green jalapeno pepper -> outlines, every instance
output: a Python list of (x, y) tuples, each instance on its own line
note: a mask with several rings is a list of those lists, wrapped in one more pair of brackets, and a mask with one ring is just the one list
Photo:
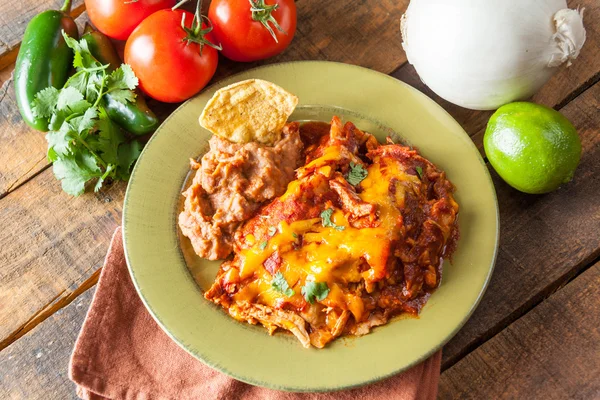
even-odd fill
[[(159, 121), (155, 114), (149, 109), (143, 96), (138, 94), (134, 103), (129, 103), (124, 104), (114, 99), (110, 93), (106, 93), (102, 100), (103, 105), (110, 119), (126, 130), (137, 135), (142, 135), (155, 131), (159, 124)], [(87, 43), (91, 53), (101, 64), (110, 64), (106, 72), (111, 72), (116, 69), (121, 65), (121, 61), (116, 51), (109, 38), (102, 33), (94, 30), (87, 26), (82, 37)]]
[(63, 29), (70, 37), (78, 38), (78, 30), (73, 18), (68, 15), (71, 7), (71, 0), (65, 0), (63, 7), (59, 10), (50, 10), (40, 13), (31, 20), (26, 29), (16, 62), (14, 77), (15, 92), (18, 108), (25, 122), (33, 128), (42, 131), (48, 131), (48, 124), (47, 119), (35, 117), (32, 107), (32, 103), (37, 93), (41, 90), (51, 86), (61, 89), (66, 81), (72, 66), (73, 52), (66, 44), (62, 34)]

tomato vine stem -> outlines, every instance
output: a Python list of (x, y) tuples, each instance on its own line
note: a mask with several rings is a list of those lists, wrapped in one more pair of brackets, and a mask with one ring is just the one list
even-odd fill
[(277, 4), (269, 5), (265, 4), (265, 0), (249, 0), (251, 6), (252, 18), (253, 20), (261, 23), (269, 32), (277, 44), (279, 42), (275, 33), (269, 24), (269, 22), (273, 24), (277, 30), (287, 35), (287, 32), (281, 28), (276, 19), (273, 17), (272, 12), (276, 10), (280, 6)]
[[(200, 47), (200, 55), (202, 55), (202, 51), (205, 44), (217, 50), (222, 50), (222, 46), (215, 44), (205, 37), (213, 30), (213, 25), (209, 18), (201, 14), (202, 0), (198, 0), (196, 3), (196, 8), (190, 29), (185, 26), (186, 14), (183, 12), (181, 24), (182, 29), (187, 33), (183, 40), (188, 46), (190, 42), (198, 44)], [(172, 10), (176, 9), (188, 0), (182, 0), (173, 7)], [(206, 21), (206, 28), (202, 29), (203, 21)]]

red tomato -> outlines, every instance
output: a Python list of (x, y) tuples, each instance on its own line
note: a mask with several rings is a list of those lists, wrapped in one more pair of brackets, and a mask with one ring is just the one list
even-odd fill
[(115, 39), (122, 40), (126, 40), (131, 33), (146, 17), (159, 10), (173, 7), (176, 0), (139, 0), (135, 1), (121, 0), (85, 0), (86, 10), (93, 25), (104, 34)]
[[(139, 80), (139, 87), (147, 94), (153, 98), (164, 102), (180, 102), (189, 98), (200, 91), (209, 81), (215, 73), (218, 62), (218, 54), (216, 50), (208, 45), (204, 45), (200, 54), (200, 44), (184, 41), (188, 34), (181, 26), (182, 16), (185, 15), (185, 27), (191, 28), (194, 15), (186, 11), (178, 10), (161, 10), (146, 18), (132, 33), (126, 43), (124, 55), (125, 62), (131, 66)], [(214, 43), (209, 33), (205, 39)], [(202, 29), (207, 28), (203, 24)]]
[[(268, 58), (280, 53), (289, 45), (293, 38), (296, 30), (296, 7), (293, 0), (232, 0), (211, 0), (208, 16), (214, 27), (213, 34), (218, 44), (222, 45), (222, 54), (231, 60), (247, 62)], [(263, 24), (260, 19), (270, 26), (277, 40), (275, 40), (269, 31)], [(253, 7), (266, 9), (264, 12), (251, 12), (251, 2)], [(275, 20), (284, 32), (280, 32), (269, 17)], [(274, 9), (270, 10), (275, 5)]]

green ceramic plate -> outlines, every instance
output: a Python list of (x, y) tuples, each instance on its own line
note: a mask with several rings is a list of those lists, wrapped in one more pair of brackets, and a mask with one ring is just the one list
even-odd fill
[[(295, 391), (325, 391), (352, 387), (376, 381), (400, 372), (423, 360), (447, 342), (467, 320), (480, 300), (492, 273), (498, 242), (498, 211), (494, 188), (486, 167), (475, 146), (456, 121), (432, 100), (413, 88), (391, 77), (355, 66), (326, 62), (296, 62), (260, 67), (215, 84), (177, 109), (160, 127), (145, 148), (133, 172), (125, 199), (123, 220), (126, 257), (134, 283), (146, 307), (169, 336), (190, 353), (210, 366), (244, 382), (277, 389)], [(199, 156), (206, 150), (209, 133), (198, 125), (198, 117), (207, 101), (218, 88), (247, 78), (260, 78), (276, 83), (299, 97), (300, 104), (290, 120), (328, 120), (337, 115), (376, 135), (381, 142), (388, 134), (396, 135), (420, 149), (421, 153), (444, 170), (457, 188), (456, 198), (459, 204), (461, 237), (452, 264), (445, 265), (442, 284), (426, 305), (419, 319), (399, 318), (361, 338), (343, 338), (320, 350), (303, 348), (291, 334), (268, 335), (265, 329), (238, 322), (201, 296), (213, 280), (219, 263), (202, 260), (192, 254), (187, 239), (179, 237), (176, 221), (181, 199), (180, 193), (189, 170), (188, 160)]]

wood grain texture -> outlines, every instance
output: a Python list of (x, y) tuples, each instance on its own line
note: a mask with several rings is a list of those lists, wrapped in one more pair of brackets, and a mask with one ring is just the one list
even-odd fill
[(75, 392), (75, 385), (68, 378), (68, 363), (77, 337), (92, 299), (95, 289), (90, 289), (80, 296), (67, 307), (57, 312), (26, 336), (0, 353), (0, 398), (8, 400), (35, 399), (77, 399)]
[(573, 122), (580, 135), (583, 147), (582, 161), (576, 172), (574, 180), (557, 191), (544, 195), (528, 195), (511, 188), (496, 175), (492, 173), (500, 207), (501, 235), (498, 258), (490, 286), (477, 310), (456, 337), (447, 344), (444, 351), (443, 366), (448, 367), (479, 345), (490, 338), (529, 309), (600, 255), (600, 198), (597, 191), (600, 186), (600, 122), (598, 111), (600, 107), (600, 82), (562, 109), (563, 114)]
[(56, 182), (51, 169), (47, 169), (27, 184), (25, 188), (16, 191), (1, 200), (0, 224), (3, 228), (0, 232), (2, 247), (0, 254), (0, 339), (0, 350), (8, 344), (74, 298), (95, 283), (96, 271), (100, 268), (112, 234), (121, 221), (122, 201), (126, 185), (122, 182), (115, 184), (96, 194), (73, 198), (64, 193)]
[[(586, 42), (579, 56), (570, 67), (564, 67), (541, 88), (530, 100), (559, 110), (584, 91), (600, 80), (600, 24), (594, 22), (600, 21), (600, 3), (596, 0), (571, 0), (567, 2), (571, 8), (584, 7), (584, 20), (587, 32)], [(391, 75), (401, 80), (420, 90), (433, 99), (451, 114), (463, 127), (468, 134), (473, 137), (478, 146), (482, 151), (482, 139), (486, 124), (493, 111), (476, 111), (463, 108), (450, 103), (438, 96), (421, 81), (414, 67), (407, 63)]]
[(12, 76), (0, 86), (0, 148), (8, 150), (0, 152), (0, 199), (8, 193), (47, 167), (46, 150), (47, 143), (44, 134), (28, 127), (22, 120), (17, 107)]
[(313, 0), (298, 0), (296, 3), (298, 16), (297, 31), (292, 44), (281, 54), (270, 59), (251, 63), (241, 63), (233, 62), (221, 56), (219, 60), (219, 67), (213, 81), (219, 80), (237, 72), (263, 65), (281, 62), (308, 60), (321, 60), (348, 63), (365, 67), (389, 74), (403, 65), (406, 61), (406, 56), (401, 46), (402, 42), (399, 27), (401, 17), (410, 0), (383, 0), (375, 2), (364, 0), (338, 0), (324, 3)]
[[(282, 54), (266, 61), (254, 63), (234, 63), (221, 56), (218, 71), (212, 83), (238, 72), (261, 65), (287, 61), (314, 59), (344, 62), (376, 69), (389, 74), (405, 62), (405, 55), (402, 49), (399, 31), (399, 20), (409, 0), (394, 1), (387, 0), (372, 4), (362, 0), (344, 0), (328, 3), (326, 7), (314, 0), (301, 0), (297, 3), (298, 11), (298, 31), (290, 47)], [(30, 129), (21, 119), (16, 106), (12, 80), (8, 79), (0, 89), (0, 148), (10, 149), (12, 151), (0, 153), (0, 198), (46, 168), (48, 164), (46, 157), (46, 142), (43, 134)], [(158, 116), (165, 118), (175, 109), (177, 105), (149, 101)], [(77, 20), (80, 25), (88, 18), (84, 12)], [(364, 17), (368, 9), (369, 18)]]
[(296, 36), (291, 46), (280, 56), (275, 58), (272, 62), (299, 60), (311, 60), (315, 59), (341, 62), (363, 66), (388, 74), (395, 70), (407, 60), (401, 45), (401, 38), (399, 26), (400, 18), (408, 6), (409, 0), (382, 0), (378, 1), (358, 0), (342, 0), (323, 2), (311, 0), (299, 0), (297, 4), (298, 18), (298, 26)]
[[(34, 16), (46, 10), (53, 9), (61, 9), (64, 0), (40, 0), (36, 1), (28, 0), (3, 0), (0, 4), (0, 70), (14, 62), (17, 56), (22, 38), (28, 23)], [(71, 14), (72, 16), (76, 17), (83, 12), (84, 8), (83, 0), (73, 0)]]
[(14, 70), (14, 64), (10, 64), (7, 68), (0, 70), (0, 89), (4, 84), (5, 82), (12, 78), (13, 68)]
[(590, 399), (600, 397), (600, 382), (597, 378), (600, 371), (600, 264), (596, 264), (520, 319), (442, 374), (439, 387), (439, 399)]

